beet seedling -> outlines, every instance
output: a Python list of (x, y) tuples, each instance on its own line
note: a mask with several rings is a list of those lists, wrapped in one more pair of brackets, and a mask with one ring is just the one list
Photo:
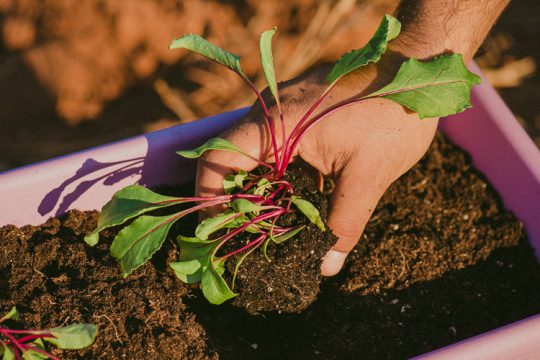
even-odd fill
[[(91, 324), (73, 324), (65, 327), (58, 327), (46, 330), (17, 330), (8, 328), (0, 325), (0, 354), (3, 360), (21, 359), (36, 360), (45, 359), (60, 360), (45, 349), (45, 343), (50, 343), (61, 349), (81, 349), (91, 345), (94, 341), (97, 334), (97, 327)], [(0, 324), (9, 319), (14, 320), (19, 320), (19, 313), (14, 306), (10, 311), (0, 319)]]
[[(426, 62), (410, 58), (403, 63), (394, 79), (384, 87), (368, 95), (354, 97), (317, 112), (318, 108), (342, 77), (357, 69), (380, 60), (389, 42), (398, 36), (401, 26), (398, 20), (386, 14), (368, 45), (343, 55), (333, 67), (327, 78), (328, 87), (300, 119), (289, 135), (285, 130), (285, 118), (280, 101), (273, 62), (271, 44), (276, 28), (266, 31), (260, 37), (260, 56), (263, 72), (277, 108), (277, 118), (273, 117), (261, 94), (242, 69), (239, 57), (219, 48), (197, 35), (189, 34), (174, 40), (169, 48), (185, 48), (225, 66), (240, 76), (253, 91), (260, 103), (272, 145), (273, 165), (253, 158), (237, 146), (221, 138), (213, 138), (194, 150), (177, 152), (182, 156), (193, 159), (210, 150), (235, 152), (251, 158), (268, 171), (258, 175), (241, 171), (228, 175), (223, 181), (224, 196), (177, 198), (159, 195), (141, 186), (135, 185), (120, 190), (103, 209), (96, 230), (84, 239), (91, 245), (98, 243), (98, 232), (106, 228), (122, 224), (131, 218), (137, 218), (118, 233), (111, 246), (111, 253), (118, 261), (125, 277), (146, 262), (161, 247), (172, 224), (183, 216), (202, 209), (219, 205), (226, 206), (226, 210), (217, 216), (202, 221), (198, 226), (193, 237), (177, 236), (180, 249), (179, 261), (169, 264), (182, 281), (190, 283), (200, 282), (204, 294), (211, 303), (218, 304), (235, 296), (232, 290), (236, 273), (243, 260), (259, 247), (265, 255), (270, 241), (278, 245), (294, 236), (306, 226), (281, 227), (278, 220), (282, 215), (295, 209), (303, 213), (309, 221), (325, 232), (325, 227), (317, 209), (309, 202), (296, 196), (293, 187), (284, 177), (295, 150), (302, 138), (311, 127), (335, 111), (368, 99), (381, 98), (392, 100), (416, 112), (420, 118), (439, 117), (461, 112), (470, 106), (470, 94), (472, 86), (480, 82), (480, 78), (466, 69), (461, 54), (442, 55)], [(171, 215), (161, 216), (140, 215), (150, 211), (186, 202), (195, 203), (193, 207)], [(238, 257), (230, 288), (223, 278), (224, 263), (234, 255)], [(233, 250), (223, 246), (240, 234), (247, 241)], [(282, 136), (279, 148), (276, 129), (279, 125)]]

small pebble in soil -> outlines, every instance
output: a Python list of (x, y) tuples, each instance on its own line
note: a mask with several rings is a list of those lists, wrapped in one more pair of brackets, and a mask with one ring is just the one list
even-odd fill
[(393, 305), (394, 305), (399, 303), (399, 299), (395, 298), (397, 299), (393, 299), (389, 302)]
[(254, 343), (250, 345), (251, 348), (255, 350), (257, 350), (258, 346), (258, 344), (256, 343)]
[(402, 306), (401, 309), (401, 313), (405, 313), (407, 311), (412, 309), (412, 307), (408, 304), (406, 304)]
[(452, 326), (448, 329), (449, 332), (452, 336), (456, 336), (457, 334), (457, 329), (453, 326)]

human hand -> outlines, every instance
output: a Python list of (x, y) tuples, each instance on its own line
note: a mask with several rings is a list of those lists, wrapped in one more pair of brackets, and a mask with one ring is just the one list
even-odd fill
[[(325, 175), (335, 178), (336, 186), (331, 199), (328, 226), (339, 239), (323, 260), (321, 270), (323, 275), (330, 276), (336, 274), (341, 268), (347, 255), (358, 241), (377, 203), (390, 184), (415, 164), (427, 150), (434, 136), (437, 125), (437, 119), (420, 120), (416, 114), (389, 100), (373, 99), (359, 103), (334, 113), (311, 128), (302, 139), (294, 154)], [(327, 69), (322, 69), (280, 85), (281, 103), (285, 117), (286, 133), (290, 133), (301, 117), (324, 91)], [(225, 175), (240, 169), (250, 171), (258, 165), (255, 161), (235, 153), (216, 151), (209, 151), (201, 158), (198, 164), (196, 192), (198, 196), (210, 196), (222, 193), (222, 180)], [(321, 105), (321, 110), (338, 102), (359, 94), (366, 94), (383, 85), (391, 79), (399, 64), (398, 56), (390, 55), (377, 65), (371, 65), (344, 78)], [(240, 147), (250, 155), (263, 161), (272, 162), (274, 158), (270, 141), (260, 106), (255, 104), (245, 119), (221, 136)], [(277, 109), (271, 107), (270, 112), (277, 119)], [(277, 125), (277, 140), (282, 139)], [(270, 96), (265, 97), (271, 103)]]

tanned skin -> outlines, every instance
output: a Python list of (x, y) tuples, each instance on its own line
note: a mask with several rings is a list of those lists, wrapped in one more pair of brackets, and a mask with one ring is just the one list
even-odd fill
[[(439, 123), (437, 118), (420, 120), (416, 114), (389, 100), (373, 99), (354, 105), (335, 113), (316, 125), (306, 133), (294, 155), (301, 158), (323, 174), (335, 178), (336, 186), (332, 196), (328, 225), (339, 239), (324, 258), (321, 269), (322, 275), (331, 276), (339, 272), (347, 255), (360, 239), (365, 226), (382, 195), (393, 182), (418, 162), (430, 146)], [(404, 59), (410, 57), (425, 60), (441, 54), (451, 52), (463, 54), (466, 62), (470, 61), (509, 0), (405, 0), (401, 5), (397, 15), (402, 24), (402, 34), (390, 44), (388, 50), (379, 63), (362, 68), (346, 76), (320, 106), (320, 110), (350, 97), (368, 93), (383, 86), (393, 78)], [(328, 68), (321, 68), (280, 85), (281, 102), (286, 121), (286, 130), (289, 134), (301, 116), (316, 100), (324, 90)], [(196, 196), (210, 196), (222, 193), (222, 180), (225, 175), (242, 169), (249, 171), (258, 165), (254, 161), (231, 152), (209, 151), (198, 163)], [(255, 104), (244, 120), (221, 136), (240, 147), (253, 156), (268, 162), (273, 160), (269, 138), (259, 106)], [(273, 107), (270, 112), (276, 117), (277, 110)], [(271, 96), (265, 98), (272, 104)], [(282, 139), (279, 133), (275, 138)]]

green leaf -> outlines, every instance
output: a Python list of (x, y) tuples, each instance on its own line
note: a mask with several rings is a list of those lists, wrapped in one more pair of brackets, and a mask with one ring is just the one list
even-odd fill
[[(250, 221), (249, 217), (245, 215), (243, 215), (238, 217), (227, 223), (224, 227), (228, 229), (234, 229)], [(251, 224), (244, 230), (251, 233), (260, 233), (259, 228), (262, 222), (258, 222), (257, 224)]]
[(237, 274), (240, 267), (243, 262), (257, 247), (256, 245), (255, 247), (253, 247), (243, 254), (242, 255), (237, 261), (235, 265), (233, 276), (231, 284), (232, 289), (234, 289), (234, 286)]
[(14, 320), (18, 320), (20, 319), (20, 315), (18, 311), (14, 305), (8, 313), (1, 318), (0, 319), (0, 323), (1, 323), (6, 320), (10, 319)]
[(56, 337), (54, 338), (44, 338), (44, 340), (53, 344), (62, 349), (81, 349), (91, 345), (94, 341), (97, 334), (97, 327), (92, 324), (84, 324), (78, 323), (63, 327), (59, 327), (48, 330)]
[(218, 243), (219, 242), (201, 243), (196, 243), (184, 242), (181, 240), (179, 240), (180, 251), (179, 258), (179, 262), (185, 262), (197, 259), (209, 258), (213, 254), (213, 250), (214, 250)]
[(200, 157), (204, 152), (211, 150), (218, 150), (239, 153), (248, 157), (251, 157), (244, 152), (244, 151), (228, 141), (224, 139), (220, 138), (210, 138), (207, 142), (200, 146), (192, 150), (186, 150), (176, 152), (183, 157), (192, 159)]
[(281, 107), (279, 99), (278, 89), (273, 61), (272, 48), (272, 39), (277, 29), (275, 26), (273, 29), (263, 32), (260, 38), (260, 59), (263, 71), (269, 88), (276, 101), (278, 108)]
[(231, 202), (230, 205), (236, 212), (245, 213), (258, 212), (264, 209), (263, 208), (263, 207), (254, 203), (249, 200), (240, 198), (241, 199), (236, 199)]
[(99, 240), (99, 232), (110, 227), (122, 224), (132, 218), (149, 211), (174, 205), (183, 201), (177, 198), (160, 195), (140, 185), (132, 185), (124, 188), (115, 193), (112, 198), (103, 208), (100, 215), (97, 228), (85, 237), (85, 242), (92, 246), (96, 245)]
[(179, 262), (174, 262), (169, 264), (179, 279), (186, 283), (196, 283), (201, 281), (202, 275), (209, 263), (213, 253), (213, 251), (217, 245), (217, 242), (210, 242), (196, 238), (179, 236), (177, 239), (180, 249)]
[(258, 181), (257, 186), (254, 192), (254, 194), (259, 195), (264, 195), (265, 191), (270, 188), (272, 186), (269, 180), (265, 178), (262, 178), (262, 179)]
[(201, 281), (203, 273), (206, 267), (208, 262), (204, 262), (205, 258), (199, 258), (195, 259), (186, 261), (172, 262), (169, 264), (174, 271), (176, 276), (182, 281), (186, 283), (197, 283)]
[(323, 222), (321, 218), (318, 210), (313, 204), (308, 201), (295, 196), (291, 198), (292, 203), (314, 224), (322, 231), (326, 230)]
[[(41, 353), (31, 350), (27, 350), (27, 351), (23, 353), (23, 359), (28, 360), (40, 360), (46, 359), (50, 358)], [(42, 350), (45, 350), (44, 344), (42, 340), (38, 339), (31, 343), (33, 347), (35, 347)]]
[(219, 272), (223, 273), (223, 263), (214, 264), (213, 262), (210, 262), (208, 266), (203, 273), (201, 283), (201, 288), (204, 295), (210, 303), (218, 305), (236, 296), (231, 290)]
[(222, 213), (210, 218), (203, 220), (197, 227), (195, 231), (195, 236), (200, 239), (207, 240), (210, 235), (215, 232), (223, 228), (238, 215), (236, 213), (226, 212), (227, 213)]
[(268, 262), (272, 262), (271, 261), (267, 254), (267, 249), (268, 245), (271, 240), (271, 239), (269, 236), (264, 242), (262, 247), (262, 251), (265, 258)]
[(223, 65), (239, 74), (241, 77), (247, 78), (240, 64), (240, 57), (222, 49), (206, 40), (200, 36), (195, 34), (188, 34), (172, 41), (168, 49), (186, 48), (186, 49), (206, 57), (218, 63)]
[(186, 246), (188, 247), (193, 245), (191, 244), (201, 244), (205, 245), (208, 244), (212, 244), (215, 242), (211, 240), (205, 240), (195, 237), (187, 237), (182, 235), (178, 235), (177, 240), (179, 246)]
[(0, 346), (0, 354), (3, 355), (2, 358), (2, 360), (15, 360), (15, 355), (8, 346)]
[(272, 241), (277, 244), (279, 244), (293, 237), (306, 227), (304, 226), (300, 226), (295, 228), (294, 228), (287, 232), (278, 236), (271, 236)]
[(233, 190), (237, 188), (241, 189), (243, 188), (243, 184), (247, 177), (248, 177), (248, 173), (244, 170), (240, 170), (237, 174), (230, 174), (225, 177), (223, 181), (223, 186), (225, 194), (230, 194)]
[(166, 238), (169, 229), (178, 218), (178, 214), (157, 217), (147, 216), (141, 216), (132, 223), (121, 230), (112, 242), (110, 250), (112, 256), (117, 259), (121, 268), (124, 277), (128, 276), (130, 273), (150, 259), (155, 252), (161, 247)]
[(336, 62), (327, 78), (328, 84), (333, 84), (343, 76), (357, 69), (370, 63), (375, 63), (379, 61), (382, 55), (386, 50), (388, 43), (399, 35), (401, 29), (401, 25), (399, 21), (390, 15), (385, 15), (374, 35), (364, 47), (345, 54)]
[(463, 62), (462, 54), (451, 54), (437, 57), (427, 62), (422, 62), (415, 59), (409, 59), (402, 64), (396, 76), (392, 82), (381, 89), (363, 98), (383, 97), (394, 101), (418, 113), (420, 118), (441, 117), (458, 113), (472, 106), (470, 102), (471, 88), (482, 81), (480, 77), (468, 70)]
[(235, 180), (235, 176), (234, 174), (230, 174), (226, 176), (225, 176), (222, 182), (223, 187), (225, 195), (226, 194), (231, 194), (233, 190), (235, 190), (237, 187)]
[(46, 356), (37, 352), (30, 350), (26, 350), (28, 351), (24, 352), (22, 358), (25, 360), (39, 360), (48, 359), (50, 358)]
[(241, 169), (238, 173), (234, 175), (234, 181), (237, 187), (239, 188), (243, 188), (243, 184), (247, 177), (248, 177), (248, 173), (245, 171)]

